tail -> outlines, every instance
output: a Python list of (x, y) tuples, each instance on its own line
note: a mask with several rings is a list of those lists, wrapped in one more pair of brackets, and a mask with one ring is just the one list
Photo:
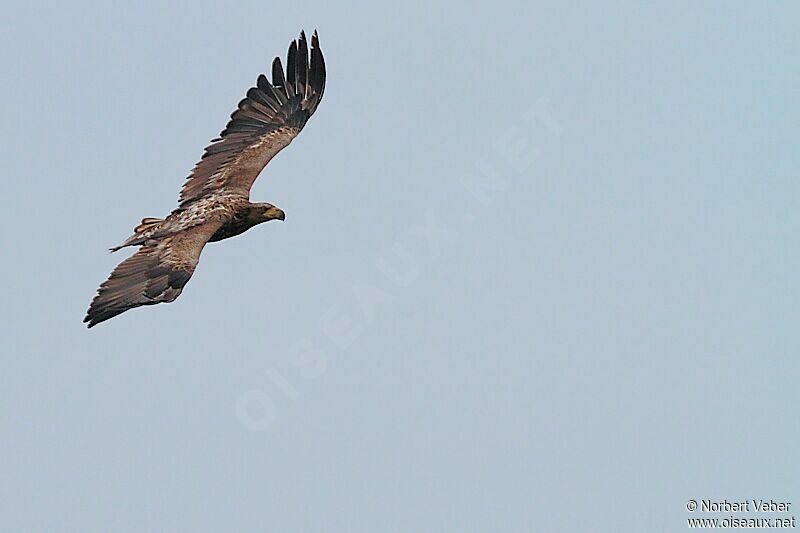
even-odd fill
[(147, 217), (142, 219), (140, 224), (133, 229), (134, 234), (118, 246), (110, 248), (109, 251), (113, 253), (125, 247), (130, 246), (140, 245), (144, 243), (152, 233), (165, 220), (163, 219), (151, 217)]

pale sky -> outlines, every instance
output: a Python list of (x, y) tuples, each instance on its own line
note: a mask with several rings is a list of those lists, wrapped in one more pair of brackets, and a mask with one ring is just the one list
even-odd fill
[[(201, 2), (114, 7), (77, 1), (70, 4), (10, 4), (2, 9), (0, 138), (4, 159), (2, 352), (0, 372), (0, 530), (12, 532), (272, 531), (381, 532), (679, 531), (686, 528), (687, 500), (766, 498), (800, 505), (797, 388), (800, 379), (798, 159), (800, 10), (795, 2), (609, 3), (599, 7), (534, 2), (338, 3)], [(145, 216), (164, 216), (175, 206), (182, 181), (244, 94), (298, 33), (318, 28), (329, 71), (324, 100), (300, 137), (270, 164), (252, 190), (252, 200), (274, 202), (288, 217), (205, 249), (196, 273), (177, 302), (133, 310), (88, 331), (80, 321), (99, 283), (128, 252), (108, 253)]]

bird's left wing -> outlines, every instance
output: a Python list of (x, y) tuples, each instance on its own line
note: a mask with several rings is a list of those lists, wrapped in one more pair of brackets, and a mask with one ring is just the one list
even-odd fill
[(136, 253), (119, 264), (105, 282), (100, 287), (88, 310), (84, 321), (90, 328), (97, 324), (135, 307), (172, 302), (178, 297), (193, 274), (204, 246), (221, 225), (222, 221), (211, 221), (196, 226), (162, 239), (147, 241)]
[(311, 40), (310, 56), (305, 34), (301, 33), (300, 38), (290, 44), (287, 59), (287, 67), (285, 73), (279, 58), (275, 58), (272, 67), (272, 82), (263, 74), (258, 77), (256, 86), (248, 90), (246, 98), (241, 101), (219, 138), (213, 140), (183, 186), (180, 197), (181, 206), (221, 189), (248, 195), (253, 183), (265, 165), (297, 136), (316, 109), (323, 95), (326, 73), (323, 55), (319, 47), (318, 37), (315, 31)]

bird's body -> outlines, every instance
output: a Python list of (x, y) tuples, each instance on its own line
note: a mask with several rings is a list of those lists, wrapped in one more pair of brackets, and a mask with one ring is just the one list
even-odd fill
[(186, 181), (180, 195), (180, 205), (164, 219), (146, 218), (134, 228), (134, 233), (112, 252), (128, 246), (140, 246), (136, 253), (118, 265), (107, 281), (101, 285), (83, 321), (91, 327), (134, 307), (175, 301), (193, 273), (205, 244), (236, 236), (263, 222), (286, 219), (283, 211), (269, 203), (252, 203), (249, 199), (250, 188), (265, 165), (297, 136), (316, 109), (323, 94), (325, 82), (325, 64), (315, 32), (312, 38), (310, 54), (304, 33), (290, 45), (285, 75), (278, 57), (273, 63), (271, 83), (264, 75), (259, 76), (256, 87), (251, 88), (218, 138), (212, 141)]

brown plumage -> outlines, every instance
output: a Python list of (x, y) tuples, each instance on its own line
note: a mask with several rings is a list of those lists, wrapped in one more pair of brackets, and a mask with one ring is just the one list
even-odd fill
[(316, 109), (324, 92), (326, 71), (316, 32), (313, 33), (310, 52), (304, 32), (290, 44), (285, 74), (279, 58), (273, 61), (271, 82), (262, 74), (233, 113), (230, 120), (218, 138), (213, 140), (187, 179), (181, 191), (179, 207), (164, 219), (148, 217), (134, 228), (134, 234), (111, 251), (130, 246), (141, 246), (138, 251), (115, 268), (108, 280), (100, 286), (84, 320), (91, 327), (135, 307), (175, 301), (193, 273), (205, 244), (236, 236), (256, 225), (274, 219), (285, 220), (283, 211), (269, 203), (250, 203), (249, 196), (251, 186), (267, 163), (297, 136)]

